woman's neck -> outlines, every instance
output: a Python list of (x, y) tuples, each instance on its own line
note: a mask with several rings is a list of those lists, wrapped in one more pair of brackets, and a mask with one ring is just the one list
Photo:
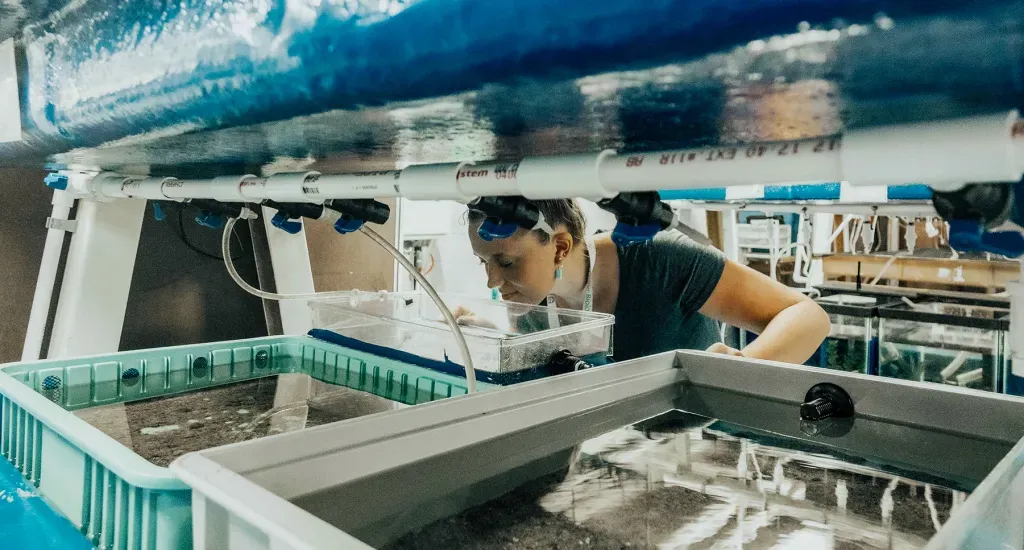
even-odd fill
[(556, 280), (552, 292), (557, 297), (562, 299), (569, 308), (579, 309), (583, 307), (590, 269), (585, 246), (581, 242), (579, 246), (574, 247), (563, 264), (562, 279)]

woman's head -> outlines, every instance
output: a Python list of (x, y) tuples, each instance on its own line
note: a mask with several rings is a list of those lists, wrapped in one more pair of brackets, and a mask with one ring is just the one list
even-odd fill
[(474, 253), (486, 268), (489, 288), (498, 288), (505, 300), (538, 305), (550, 292), (555, 284), (555, 270), (563, 264), (570, 253), (583, 243), (586, 221), (583, 212), (573, 199), (532, 201), (538, 208), (547, 223), (553, 230), (553, 234), (538, 230), (519, 229), (509, 238), (486, 241), (479, 236), (478, 229), (486, 217), (482, 212), (470, 209), (468, 215), (469, 236)]

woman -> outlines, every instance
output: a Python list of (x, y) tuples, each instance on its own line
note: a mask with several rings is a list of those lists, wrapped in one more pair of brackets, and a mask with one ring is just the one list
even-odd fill
[[(584, 239), (585, 217), (574, 200), (535, 201), (551, 230), (519, 230), (509, 238), (486, 241), (477, 234), (485, 215), (471, 209), (468, 217), (469, 234), (473, 251), (486, 268), (489, 288), (497, 288), (505, 301), (529, 304), (556, 304), (561, 308), (584, 309), (615, 314), (615, 359), (619, 361), (676, 349), (699, 349), (747, 357), (797, 363), (807, 361), (830, 331), (829, 316), (810, 298), (747, 267), (728, 260), (716, 250), (699, 245), (677, 232), (662, 232), (651, 241), (624, 246), (615, 245), (608, 235), (599, 235), (589, 243)], [(757, 333), (761, 336), (740, 351), (720, 343), (716, 320)], [(471, 313), (460, 310), (461, 322), (473, 323)]]

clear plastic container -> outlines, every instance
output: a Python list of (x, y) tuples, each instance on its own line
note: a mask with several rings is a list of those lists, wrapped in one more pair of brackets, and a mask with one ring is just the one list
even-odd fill
[[(593, 363), (602, 363), (612, 350), (614, 315), (525, 305), (446, 294), (441, 297), (452, 310), (460, 308), (473, 312), (472, 323), (462, 326), (479, 380), (505, 384), (542, 376), (542, 370), (556, 352), (564, 349)], [(460, 363), (458, 347), (453, 334), (436, 306), (428, 296), (418, 293), (380, 293), (353, 291), (349, 295), (310, 303), (314, 313), (314, 325), (360, 341), (418, 355), (442, 362), (446, 357)]]
[(879, 308), (879, 372), (883, 376), (919, 381), (941, 383), (992, 391), (1002, 391), (1006, 335), (1008, 328), (1008, 310), (993, 307), (940, 302), (923, 302), (914, 304), (904, 303), (889, 307)]
[(831, 322), (830, 334), (821, 345), (817, 354), (808, 361), (808, 365), (845, 371), (872, 374), (876, 369), (876, 350), (878, 331), (877, 314), (878, 298), (870, 296), (843, 294), (837, 294), (820, 298), (815, 301), (829, 314)]

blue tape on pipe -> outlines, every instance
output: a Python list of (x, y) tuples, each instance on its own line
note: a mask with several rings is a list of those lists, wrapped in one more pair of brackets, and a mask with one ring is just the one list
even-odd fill
[(887, 190), (887, 198), (890, 200), (931, 200), (933, 196), (932, 189), (926, 185), (920, 184), (911, 184), (909, 185), (901, 185), (889, 186)]
[(764, 192), (764, 200), (838, 200), (840, 197), (840, 185), (837, 181), (832, 183), (789, 185), (779, 186), (766, 186)]
[(663, 190), (658, 192), (662, 200), (695, 200), (720, 201), (726, 199), (726, 192), (725, 188), (710, 188), (708, 189)]

